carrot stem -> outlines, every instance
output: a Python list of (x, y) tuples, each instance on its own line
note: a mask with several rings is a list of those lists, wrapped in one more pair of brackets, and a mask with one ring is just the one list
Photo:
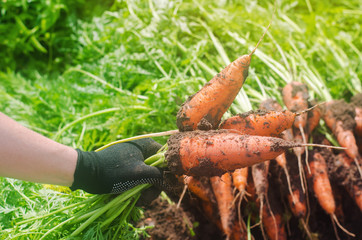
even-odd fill
[(96, 151), (97, 152), (116, 144), (140, 139), (145, 138), (154, 137), (165, 136), (174, 134), (178, 132), (178, 130), (171, 130), (162, 132), (146, 134), (123, 139), (112, 142), (101, 147), (94, 151)]

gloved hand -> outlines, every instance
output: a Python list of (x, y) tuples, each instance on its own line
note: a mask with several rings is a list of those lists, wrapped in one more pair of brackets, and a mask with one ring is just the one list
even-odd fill
[(87, 152), (77, 149), (78, 155), (78, 159), (76, 169), (74, 175), (74, 181), (71, 187), (72, 190), (81, 189), (89, 193), (97, 194), (120, 193), (141, 184), (150, 183), (158, 186), (162, 186), (162, 179), (163, 175), (162, 170), (145, 164), (144, 160), (153, 155), (160, 149), (161, 145), (150, 138), (146, 138), (128, 142), (116, 144), (98, 152)]

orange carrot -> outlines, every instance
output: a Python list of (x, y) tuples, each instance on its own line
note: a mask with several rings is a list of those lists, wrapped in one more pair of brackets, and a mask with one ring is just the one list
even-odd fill
[(295, 188), (293, 188), (292, 193), (292, 195), (288, 195), (288, 199), (289, 205), (294, 216), (295, 216), (298, 218), (305, 218), (307, 210), (306, 204), (305, 201), (305, 196), (301, 191), (301, 189)]
[(263, 136), (279, 136), (283, 131), (292, 127), (294, 122), (297, 117), (315, 109), (315, 107), (312, 107), (299, 112), (293, 112), (286, 110), (279, 110), (281, 111), (265, 109), (261, 104), (261, 109), (257, 110), (253, 110), (240, 114), (234, 116), (227, 119), (220, 124), (219, 129), (233, 129), (237, 130), (242, 134), (256, 135)]
[(335, 210), (335, 203), (332, 191), (327, 172), (327, 166), (325, 160), (321, 154), (317, 152), (314, 152), (311, 157), (310, 163), (311, 173), (310, 177), (312, 178), (313, 182), (313, 189), (319, 203), (324, 210), (329, 214), (334, 214)]
[(228, 171), (232, 171), (236, 169), (246, 167), (261, 162), (273, 159), (282, 153), (288, 148), (304, 146), (319, 146), (312, 144), (297, 144), (293, 142), (289, 142), (279, 138), (261, 136), (241, 135), (237, 133), (226, 130), (212, 130), (208, 131), (202, 131), (180, 132), (173, 135), (168, 139), (168, 149), (165, 155), (169, 169), (175, 174), (180, 175), (184, 174), (192, 176), (219, 176)]
[(250, 111), (245, 113), (239, 114), (229, 118), (222, 122), (219, 128), (222, 129), (234, 129), (240, 131), (241, 134), (246, 134), (264, 136), (278, 136), (285, 130), (292, 127), (295, 118), (298, 114), (286, 110), (282, 111), (272, 111), (258, 110), (256, 111)]
[(294, 216), (298, 218), (303, 219), (306, 217), (307, 211), (306, 196), (304, 192), (303, 194), (301, 183), (299, 180), (298, 172), (299, 172), (297, 165), (297, 159), (293, 156), (288, 156), (290, 165), (289, 163), (288, 171), (291, 177), (291, 183), (292, 193), (288, 195), (288, 200), (290, 208)]
[[(291, 188), (290, 177), (287, 168), (287, 162), (286, 158), (285, 153), (282, 153), (282, 154), (276, 157), (275, 159), (278, 164), (283, 170), (285, 174), (287, 181), (289, 191), (291, 196), (294, 198), (294, 196)], [(271, 99), (263, 100), (260, 104), (260, 108), (263, 109), (271, 111), (279, 111), (283, 110), (279, 103), (275, 100)], [(283, 131), (282, 134), (283, 139), (288, 141), (292, 141), (293, 139), (292, 131), (290, 126)]]
[(233, 184), (237, 190), (238, 190), (241, 195), (241, 199), (242, 198), (245, 192), (246, 187), (247, 183), (248, 175), (248, 168), (247, 167), (236, 169), (232, 174)]
[(198, 177), (188, 176), (184, 175), (184, 182), (188, 187), (188, 189), (200, 199), (204, 201), (209, 201), (215, 203), (216, 203), (215, 197), (211, 189), (211, 186), (207, 177)]
[[(327, 165), (323, 156), (319, 152), (313, 151), (310, 160), (310, 168), (311, 172), (309, 176), (312, 180), (313, 184), (313, 190), (318, 202), (325, 212), (331, 216), (332, 221), (336, 222), (337, 224), (343, 231), (352, 236), (354, 236), (354, 234), (348, 231), (340, 225), (337, 218), (335, 214), (336, 209), (336, 205), (327, 171)], [(339, 237), (335, 228), (335, 233), (337, 238)]]
[(333, 133), (336, 137), (338, 142), (342, 147), (346, 147), (346, 152), (348, 156), (354, 159), (360, 174), (362, 177), (362, 168), (361, 170), (362, 163), (362, 159), (357, 146), (356, 139), (353, 133), (353, 129), (355, 125), (354, 117), (354, 108), (342, 100), (332, 101), (326, 103), (326, 107), (323, 118), (327, 126), (331, 129)]
[(202, 212), (209, 221), (213, 223), (221, 230), (222, 230), (222, 225), (220, 219), (219, 213), (217, 207), (217, 205), (212, 203), (209, 201), (201, 201)]
[(300, 222), (304, 229), (304, 230), (308, 237), (308, 239), (313, 239), (308, 225), (307, 224), (308, 219), (307, 212), (309, 204), (308, 197), (308, 192), (303, 192), (302, 186), (298, 175), (299, 171), (297, 164), (297, 161), (296, 157), (289, 154), (288, 157), (288, 171), (291, 178), (291, 193), (288, 194), (287, 197), (289, 207), (292, 213)]
[(241, 218), (242, 224), (241, 226), (239, 223), (239, 221), (235, 220), (234, 220), (232, 228), (231, 237), (230, 235), (229, 240), (244, 240), (248, 239), (248, 235), (246, 227), (246, 225), (242, 219)]
[[(306, 135), (310, 135), (313, 131), (319, 124), (319, 123), (321, 116), (321, 111), (319, 107), (315, 107), (317, 108), (314, 108), (310, 111), (308, 112), (307, 119), (306, 132), (305, 130)], [(314, 101), (313, 102), (312, 106), (313, 104), (314, 106), (316, 105)], [(309, 107), (311, 107), (310, 105)]]
[[(308, 107), (308, 101), (309, 95), (307, 87), (305, 84), (298, 82), (293, 82), (289, 83), (284, 87), (282, 91), (283, 101), (286, 106), (290, 111), (295, 112), (301, 111), (307, 109)], [(307, 121), (307, 114), (302, 114), (296, 118), (294, 122), (294, 126), (299, 129), (300, 125), (305, 128)]]
[(280, 214), (271, 214), (271, 209), (268, 207), (264, 207), (262, 211), (263, 225), (268, 236), (270, 240), (280, 240), (287, 239), (287, 236), (284, 224), (283, 225), (282, 215)]
[[(291, 111), (302, 111), (308, 108), (308, 101), (309, 95), (307, 86), (305, 84), (298, 82), (290, 82), (282, 89), (282, 93), (283, 101), (287, 108)], [(307, 114), (305, 113), (296, 117), (293, 126), (294, 126), (293, 130), (294, 140), (299, 143), (306, 143), (307, 138), (305, 134), (304, 128), (306, 127), (307, 123)], [(303, 153), (306, 152), (307, 148), (298, 147), (300, 148), (293, 148), (293, 150), (298, 159), (299, 173), (302, 185), (303, 190), (305, 193), (305, 188), (304, 184), (305, 180), (305, 175), (303, 169), (302, 162), (301, 158)], [(307, 159), (307, 154), (305, 162), (309, 172), (309, 167)]]
[(232, 233), (232, 226), (235, 215), (233, 200), (232, 179), (230, 173), (224, 173), (221, 177), (217, 176), (211, 177), (210, 180), (211, 185), (216, 199), (221, 221), (223, 231), (228, 239)]
[(262, 210), (262, 216), (263, 226), (268, 236), (268, 239), (273, 240), (280, 240), (287, 239), (287, 236), (283, 219), (282, 218), (282, 213), (283, 215), (282, 209), (280, 204), (278, 204), (279, 202), (275, 197), (274, 191), (270, 192), (269, 191), (268, 197), (272, 201), (266, 201), (266, 203), (263, 209)]
[[(264, 204), (268, 202), (267, 196), (268, 192), (269, 183), (267, 178), (269, 170), (269, 162), (263, 162), (254, 165), (251, 167), (252, 171), (253, 183), (254, 181), (257, 196), (260, 203), (260, 208), (259, 217), (260, 215), (261, 228), (263, 236), (265, 236), (263, 222), (263, 218)], [(276, 224), (275, 220), (274, 222), (273, 220), (273, 224)]]
[(271, 25), (270, 23), (263, 34), (256, 46), (251, 53), (240, 57), (231, 63), (218, 74), (215, 76), (207, 83), (195, 94), (189, 97), (187, 101), (183, 103), (177, 115), (177, 126), (180, 131), (189, 131), (198, 129), (205, 130), (216, 129), (218, 126), (224, 113), (225, 113), (232, 103), (240, 90), (248, 75), (248, 70), (251, 62), (251, 58)]

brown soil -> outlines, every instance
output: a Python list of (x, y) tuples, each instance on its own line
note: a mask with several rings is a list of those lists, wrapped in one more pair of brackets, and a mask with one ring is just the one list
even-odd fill
[(360, 93), (356, 95), (351, 98), (351, 103), (352, 105), (362, 107), (362, 93)]
[(152, 227), (146, 231), (151, 236), (144, 239), (159, 240), (207, 240), (211, 239), (216, 240), (222, 240), (223, 238), (220, 232), (215, 225), (208, 221), (198, 209), (194, 207), (191, 207), (189, 196), (186, 196), (185, 202), (189, 202), (183, 204), (178, 209), (176, 204), (170, 204), (165, 200), (160, 197), (153, 201), (146, 209), (144, 213), (144, 219), (138, 223), (137, 227), (146, 226), (150, 226)]

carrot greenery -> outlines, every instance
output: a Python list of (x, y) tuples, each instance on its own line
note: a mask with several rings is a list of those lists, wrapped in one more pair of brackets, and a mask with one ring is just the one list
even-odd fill
[[(235, 59), (252, 51), (269, 24), (274, 7), (274, 1), (175, 1), (91, 1), (85, 5), (82, 1), (53, 1), (0, 1), (0, 110), (27, 127), (64, 144), (85, 150), (95, 150), (118, 140), (177, 129), (176, 116), (181, 104)], [(308, 86), (310, 97), (322, 102), (341, 98), (348, 102), (352, 96), (362, 91), (360, 25), (361, 19), (360, 0), (316, 1), (277, 1), (277, 8), (272, 25), (253, 55), (247, 80), (221, 121), (234, 115), (256, 109), (262, 100), (272, 98), (281, 103), (280, 89), (291, 81), (303, 82)], [(142, 185), (117, 196), (95, 196), (80, 191), (72, 192), (65, 188), (43, 185), (4, 178), (0, 178), (0, 239), (62, 239), (72, 234), (85, 239), (136, 239), (147, 235), (146, 229), (151, 227), (136, 227), (136, 223), (142, 216), (142, 209), (134, 205), (141, 193), (149, 185)], [(314, 131), (324, 134), (336, 146), (338, 142), (324, 120)], [(146, 164), (164, 165), (164, 148), (162, 152), (146, 160)], [(252, 238), (254, 216), (249, 215), (247, 231), (248, 239)], [(168, 135), (155, 138), (160, 143), (166, 145)]]

